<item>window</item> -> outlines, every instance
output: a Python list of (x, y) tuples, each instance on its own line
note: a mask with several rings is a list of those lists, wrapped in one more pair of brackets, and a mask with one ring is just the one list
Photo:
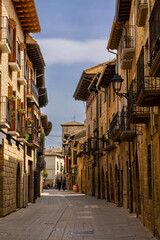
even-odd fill
[(109, 88), (108, 100), (109, 108), (110, 106), (110, 97), (111, 93), (110, 95), (111, 87), (110, 85)]
[(107, 94), (106, 87), (105, 89), (104, 98), (104, 102), (106, 102)]
[(102, 115), (102, 94), (100, 94), (100, 118)]
[(59, 170), (59, 163), (57, 161), (57, 170)]
[(73, 154), (73, 164), (76, 165), (77, 163), (77, 151), (78, 150), (74, 149)]
[(92, 121), (92, 108), (91, 106), (90, 118)]
[(88, 181), (89, 179), (89, 165), (88, 167)]
[(148, 154), (148, 198), (151, 199), (152, 199), (152, 174), (151, 159), (151, 144), (149, 144), (148, 147), (147, 156)]
[(115, 100), (115, 91), (113, 89), (113, 103)]
[(88, 125), (88, 137), (90, 137), (90, 125)]

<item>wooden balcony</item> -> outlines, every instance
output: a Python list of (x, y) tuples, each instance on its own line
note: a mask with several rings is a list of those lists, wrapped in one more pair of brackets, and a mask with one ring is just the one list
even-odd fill
[(0, 36), (0, 52), (5, 53), (11, 53), (12, 39), (12, 33), (11, 29), (9, 25), (9, 21), (8, 17), (4, 16), (2, 17), (1, 18)]
[(27, 145), (33, 148), (39, 148), (38, 133), (38, 129), (35, 125), (35, 123), (33, 124), (28, 126), (28, 133), (30, 137), (29, 137)]
[(38, 105), (39, 105), (38, 102), (39, 96), (37, 87), (35, 83), (32, 79), (30, 79), (28, 80), (27, 89), (27, 95), (26, 95), (28, 99), (32, 102), (34, 102)]
[(139, 27), (141, 27), (145, 25), (146, 20), (148, 12), (148, 1), (146, 0), (138, 0), (137, 3), (137, 21), (136, 25)]
[(0, 128), (4, 128), (9, 129), (11, 126), (11, 106), (8, 101), (8, 98), (4, 96), (3, 98), (3, 95), (0, 99), (1, 99), (0, 102)]
[(110, 140), (111, 138), (113, 142), (119, 142), (120, 140), (121, 130), (120, 125), (121, 125), (120, 121), (121, 121), (120, 117), (120, 113), (117, 112), (112, 121), (110, 125), (110, 132), (109, 136), (110, 134)]
[(128, 26), (124, 28), (122, 36), (121, 47), (121, 68), (124, 69), (130, 69), (132, 65), (133, 58), (135, 53), (135, 26)]
[(139, 85), (138, 94), (137, 105), (142, 107), (143, 106), (149, 107), (150, 106), (159, 106), (160, 104), (160, 78), (156, 78), (152, 77), (148, 76), (150, 77), (144, 77)]
[(44, 137), (43, 132), (40, 132), (39, 137), (38, 139), (39, 143), (38, 155), (43, 155), (44, 153)]
[(12, 109), (12, 105), (11, 107), (11, 126), (9, 130), (8, 129), (8, 134), (12, 136), (18, 137), (20, 136), (21, 124), (21, 116), (20, 118), (18, 110), (16, 110)]
[(128, 119), (128, 107), (123, 107), (121, 114), (121, 132), (122, 130), (121, 134), (120, 139), (122, 142), (128, 142), (133, 140), (136, 134), (135, 130), (131, 130), (130, 127)]
[(16, 42), (16, 44), (15, 48), (12, 48), (12, 52), (10, 53), (9, 60), (8, 64), (11, 70), (14, 71), (19, 72), (21, 68), (21, 54), (20, 47), (18, 42)]
[(150, 38), (151, 54), (151, 58), (150, 56), (151, 62), (150, 75), (154, 77), (160, 77), (160, 21), (158, 21), (160, 12), (160, 2), (159, 0), (155, 0), (154, 6), (152, 10), (149, 23)]
[(23, 59), (21, 62), (21, 69), (18, 73), (17, 76), (17, 80), (20, 85), (22, 85), (26, 86), (27, 85), (28, 77), (28, 68), (26, 63)]

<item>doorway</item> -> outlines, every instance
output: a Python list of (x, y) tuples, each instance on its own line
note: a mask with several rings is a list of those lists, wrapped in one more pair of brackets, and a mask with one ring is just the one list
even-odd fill
[(17, 166), (16, 179), (16, 208), (20, 208), (20, 166), (19, 162)]

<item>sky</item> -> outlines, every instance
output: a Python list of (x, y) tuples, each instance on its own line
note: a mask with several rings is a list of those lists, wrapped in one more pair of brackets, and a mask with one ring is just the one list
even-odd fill
[(50, 134), (46, 139), (46, 149), (61, 147), (61, 124), (72, 121), (82, 122), (83, 123), (85, 119), (85, 103), (81, 101), (75, 101), (73, 95), (80, 78), (83, 70), (104, 62), (113, 59), (115, 55), (109, 54), (106, 48), (110, 33), (115, 11), (115, 0), (39, 0), (35, 0), (38, 15), (41, 27), (41, 33), (35, 34), (33, 35), (39, 44), (46, 64), (45, 73), (45, 79), (48, 95), (48, 105), (40, 110), (48, 116), (48, 120), (52, 122), (52, 130)]

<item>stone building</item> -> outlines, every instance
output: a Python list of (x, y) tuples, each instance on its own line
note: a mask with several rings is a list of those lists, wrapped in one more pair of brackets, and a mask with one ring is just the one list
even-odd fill
[(62, 153), (62, 149), (58, 148), (52, 149), (47, 149), (46, 148), (44, 157), (46, 164), (46, 170), (48, 173), (48, 177), (46, 179), (44, 184), (46, 185), (49, 184), (52, 188), (52, 186), (55, 187), (56, 180), (59, 174), (63, 174), (64, 168), (64, 155)]
[(35, 6), (34, 0), (30, 0), (30, 4), (26, 5), (25, 1), (7, 0), (0, 0), (0, 57), (1, 59), (0, 66), (0, 137), (1, 141), (0, 146), (0, 216), (4, 216), (16, 210), (16, 208), (20, 208), (35, 200), (37, 193), (37, 176), (36, 172), (37, 152), (39, 145), (40, 128), (43, 128), (40, 116), (40, 108), (46, 105), (48, 101), (47, 96), (47, 92), (45, 87), (44, 70), (45, 64), (38, 44), (28, 33), (36, 33), (40, 32), (40, 25)]
[[(160, 2), (157, 0), (142, 1), (144, 0), (131, 1), (116, 0), (116, 9), (107, 49), (114, 54), (115, 60), (102, 64), (102, 68), (98, 69), (98, 65), (93, 67), (96, 71), (92, 74), (92, 68), (84, 71), (78, 84), (73, 98), (86, 102), (86, 142), (82, 153), (85, 157), (85, 163), (88, 169), (87, 180), (86, 193), (90, 195), (94, 195), (100, 198), (104, 197), (109, 201), (117, 203), (117, 206), (122, 206), (130, 210), (130, 212), (136, 212), (138, 218), (158, 237), (160, 237), (160, 210), (159, 206), (160, 200), (159, 173), (160, 169), (159, 158), (159, 152), (160, 146), (159, 142), (160, 128), (159, 122), (160, 78), (160, 63), (159, 59), (160, 45), (159, 37), (160, 33), (159, 27), (160, 11)], [(103, 103), (103, 99), (106, 99), (106, 104)]]

